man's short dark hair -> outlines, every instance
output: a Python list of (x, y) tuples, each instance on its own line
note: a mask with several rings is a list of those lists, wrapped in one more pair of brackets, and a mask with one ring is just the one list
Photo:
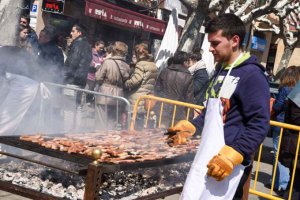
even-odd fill
[(171, 56), (173, 57), (169, 57), (167, 61), (167, 66), (171, 66), (169, 65), (173, 64), (173, 58), (175, 57)]
[(73, 27), (75, 27), (77, 31), (81, 32), (82, 36), (86, 36), (87, 30), (83, 25), (78, 24), (74, 24)]
[(21, 15), (20, 20), (22, 18), (27, 20), (29, 26), (30, 22), (30, 16), (26, 14), (22, 14), (24, 15)]
[(173, 64), (184, 64), (184, 62), (188, 60), (188, 53), (187, 53), (183, 51), (179, 51), (175, 52), (175, 53), (173, 57)]
[(206, 33), (213, 33), (218, 31), (222, 29), (223, 33), (222, 35), (226, 37), (231, 38), (235, 35), (238, 35), (240, 39), (240, 46), (238, 47), (242, 48), (242, 43), (243, 43), (246, 32), (246, 30), (245, 26), (243, 22), (239, 17), (235, 15), (230, 13), (226, 13), (216, 17), (208, 22), (205, 29)]
[(195, 47), (191, 53), (189, 53), (189, 59), (196, 61), (198, 61), (202, 59), (202, 49), (198, 47)]

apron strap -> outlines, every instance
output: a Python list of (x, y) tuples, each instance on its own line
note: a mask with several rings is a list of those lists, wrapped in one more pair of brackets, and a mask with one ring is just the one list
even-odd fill
[(226, 82), (228, 81), (229, 77), (230, 74), (234, 66), (237, 62), (237, 61), (245, 54), (241, 53), (240, 54), (230, 66), (229, 70), (225, 77), (220, 90), (218, 96), (219, 99), (222, 95), (223, 89), (225, 85), (226, 88)]

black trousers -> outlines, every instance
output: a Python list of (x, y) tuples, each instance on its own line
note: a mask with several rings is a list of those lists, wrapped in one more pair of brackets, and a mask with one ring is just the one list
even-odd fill
[(244, 187), (251, 173), (253, 165), (252, 164), (250, 165), (249, 166), (245, 168), (244, 172), (240, 181), (237, 189), (235, 194), (233, 198), (233, 200), (241, 200), (243, 198), (244, 192)]

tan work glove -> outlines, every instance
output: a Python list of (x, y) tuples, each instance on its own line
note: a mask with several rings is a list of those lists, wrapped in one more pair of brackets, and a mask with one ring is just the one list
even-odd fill
[(179, 122), (175, 124), (175, 126), (168, 128), (168, 132), (170, 135), (170, 137), (172, 140), (173, 145), (177, 145), (184, 144), (187, 142), (187, 137), (190, 137), (194, 135), (196, 131), (196, 129), (194, 125), (187, 120), (180, 120)]
[(222, 180), (226, 177), (230, 175), (233, 169), (236, 165), (241, 164), (243, 160), (243, 156), (238, 152), (231, 147), (226, 145), (219, 151), (218, 155), (214, 156), (209, 162), (207, 165), (208, 170), (207, 173), (208, 176), (212, 176), (214, 178), (218, 181)]

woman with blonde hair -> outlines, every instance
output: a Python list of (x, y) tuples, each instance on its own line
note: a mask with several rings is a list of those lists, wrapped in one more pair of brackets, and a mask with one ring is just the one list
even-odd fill
[[(153, 94), (155, 84), (158, 73), (158, 69), (154, 62), (153, 56), (149, 53), (148, 49), (148, 45), (144, 43), (141, 43), (135, 46), (135, 53), (137, 61), (133, 72), (131, 76), (125, 83), (125, 87), (129, 93), (128, 99), (133, 106), (136, 101), (140, 96), (149, 94)], [(144, 106), (142, 101), (138, 108), (138, 112), (136, 124), (136, 129), (142, 129), (144, 122), (144, 115), (145, 111)]]
[[(101, 66), (96, 73), (96, 81), (99, 85), (98, 92), (109, 95), (114, 96), (124, 97), (124, 82), (129, 78), (129, 74), (130, 70), (129, 65), (125, 61), (125, 57), (128, 51), (128, 47), (125, 43), (120, 41), (116, 41), (112, 47), (112, 56), (104, 61)], [(97, 105), (98, 116), (102, 117), (106, 120), (99, 120), (103, 122), (99, 127), (109, 126), (106, 128), (111, 128), (116, 127), (117, 124), (120, 123), (120, 119), (118, 119), (122, 112), (121, 103), (116, 100), (112, 98), (107, 98), (103, 96), (96, 96), (96, 101)]]
[[(275, 120), (280, 122), (284, 122), (285, 116), (285, 102), (287, 98), (287, 97), (291, 91), (297, 83), (300, 78), (300, 71), (299, 67), (295, 66), (289, 66), (283, 73), (280, 78), (279, 91), (277, 96), (273, 105), (273, 111), (275, 115)], [(287, 189), (288, 184), (290, 177), (288, 168), (287, 168), (279, 162), (278, 163), (274, 189), (279, 193), (281, 193)], [(272, 126), (274, 155), (276, 156), (278, 145), (280, 133), (280, 128), (278, 127), (273, 127)]]

